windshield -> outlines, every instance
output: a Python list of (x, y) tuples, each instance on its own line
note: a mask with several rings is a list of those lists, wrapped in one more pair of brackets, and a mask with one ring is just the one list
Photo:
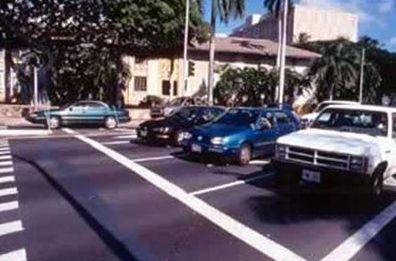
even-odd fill
[(198, 116), (199, 112), (200, 111), (196, 108), (190, 107), (184, 107), (168, 116), (168, 118), (175, 119), (186, 119), (190, 120), (195, 118)]
[(227, 112), (218, 118), (218, 119), (214, 122), (228, 125), (240, 125), (247, 126), (251, 124), (255, 124), (259, 115), (259, 112), (254, 110), (238, 109), (232, 109)]
[(361, 133), (378, 136), (387, 136), (388, 124), (387, 114), (383, 112), (376, 112), (363, 110), (333, 109), (327, 109), (320, 114), (313, 124), (311, 128), (326, 129), (331, 129), (348, 132)]
[(169, 106), (173, 106), (182, 105), (184, 100), (184, 98), (180, 97), (181, 98), (176, 98), (170, 101), (167, 105)]

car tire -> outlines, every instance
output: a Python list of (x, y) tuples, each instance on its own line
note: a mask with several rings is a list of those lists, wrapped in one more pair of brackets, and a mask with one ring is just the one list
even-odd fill
[(383, 176), (384, 172), (384, 168), (382, 167), (378, 167), (374, 172), (372, 176), (369, 181), (369, 193), (370, 197), (374, 198), (378, 198), (382, 195), (384, 187), (384, 178)]
[(48, 127), (51, 129), (59, 129), (61, 126), (61, 121), (60, 117), (56, 116), (50, 116), (50, 117), (48, 121), (47, 126)]
[(109, 116), (105, 118), (105, 122), (104, 124), (107, 129), (112, 129), (116, 128), (118, 124), (117, 123), (116, 119), (112, 116)]
[(249, 144), (245, 143), (241, 145), (238, 153), (238, 157), (237, 160), (238, 164), (242, 166), (245, 165), (249, 164), (250, 161), (252, 157), (252, 148)]

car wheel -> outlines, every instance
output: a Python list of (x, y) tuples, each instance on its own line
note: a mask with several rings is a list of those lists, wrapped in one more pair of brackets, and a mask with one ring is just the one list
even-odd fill
[(59, 117), (55, 116), (50, 116), (50, 117), (47, 124), (50, 129), (56, 129), (60, 128), (61, 124), (61, 121)]
[(118, 124), (117, 123), (116, 119), (114, 117), (110, 116), (108, 117), (106, 117), (105, 122), (105, 127), (108, 129), (112, 129), (116, 128)]
[(383, 172), (381, 168), (378, 168), (374, 173), (369, 183), (369, 188), (370, 196), (374, 198), (378, 198), (382, 195), (383, 191), (383, 186), (384, 188), (383, 182), (384, 184)]
[(238, 159), (238, 164), (241, 165), (245, 165), (249, 164), (250, 161), (252, 157), (252, 149), (250, 145), (245, 143), (243, 144), (242, 144), (239, 150)]

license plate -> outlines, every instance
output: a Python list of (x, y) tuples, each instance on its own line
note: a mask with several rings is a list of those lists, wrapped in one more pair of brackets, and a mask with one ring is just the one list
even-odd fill
[(146, 137), (147, 135), (147, 131), (142, 131), (144, 130), (140, 131), (140, 135), (143, 137)]
[(198, 153), (202, 152), (202, 147), (201, 146), (196, 144), (192, 144), (191, 147), (191, 151), (194, 152), (200, 152)]
[(302, 180), (310, 182), (319, 183), (321, 182), (321, 173), (316, 171), (314, 171), (303, 169), (302, 172)]

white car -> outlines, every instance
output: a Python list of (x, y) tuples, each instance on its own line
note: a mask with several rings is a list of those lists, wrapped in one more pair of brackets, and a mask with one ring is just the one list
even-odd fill
[(300, 120), (303, 128), (305, 128), (309, 126), (316, 118), (323, 109), (331, 105), (357, 105), (360, 103), (352, 101), (336, 100), (332, 100), (334, 101), (324, 101), (318, 104), (318, 105), (312, 113), (306, 114), (300, 117)]
[(309, 129), (302, 130), (279, 138), (276, 145), (275, 165), (278, 169), (278, 174), (284, 182), (305, 182), (324, 185), (351, 179), (359, 182), (363, 180), (372, 195), (378, 196), (382, 193), (384, 181), (396, 173), (396, 109), (387, 107), (362, 105), (333, 105), (325, 108), (314, 121)]

